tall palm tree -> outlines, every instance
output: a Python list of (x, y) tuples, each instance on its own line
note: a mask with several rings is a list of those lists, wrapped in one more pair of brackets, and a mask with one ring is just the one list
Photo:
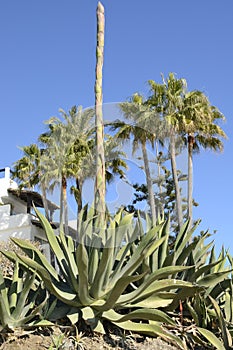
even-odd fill
[(153, 147), (155, 139), (155, 134), (151, 132), (151, 125), (149, 126), (150, 122), (151, 124), (150, 112), (147, 106), (143, 104), (143, 100), (142, 96), (138, 94), (134, 94), (129, 102), (125, 102), (120, 104), (120, 108), (123, 112), (124, 116), (129, 122), (125, 122), (119, 120), (112, 123), (112, 130), (118, 130), (115, 136), (119, 140), (126, 141), (133, 137), (133, 153), (135, 153), (136, 149), (140, 146), (142, 153), (148, 191), (148, 199), (151, 212), (152, 224), (155, 225), (157, 220), (154, 196), (153, 185), (147, 150), (147, 142), (150, 142), (151, 146)]
[[(163, 137), (167, 136), (169, 140), (169, 149), (171, 164), (172, 173), (174, 181), (175, 192), (176, 200), (176, 208), (178, 224), (179, 228), (182, 226), (183, 222), (182, 203), (176, 161), (176, 157), (178, 150), (178, 145), (180, 130), (180, 111), (183, 106), (183, 101), (186, 91), (186, 79), (177, 79), (173, 73), (170, 73), (166, 80), (162, 74), (162, 84), (159, 84), (150, 79), (149, 83), (152, 94), (148, 99), (147, 103), (155, 108), (158, 114), (160, 114), (165, 121), (166, 121), (166, 125), (162, 124), (164, 131)], [(180, 147), (180, 141), (179, 144)]]
[[(178, 147), (182, 149), (185, 145), (184, 140), (188, 147), (188, 215), (191, 227), (192, 221), (193, 193), (193, 158), (192, 160), (193, 151), (198, 150), (199, 147), (208, 148), (216, 151), (222, 150), (223, 146), (221, 138), (225, 138), (226, 136), (222, 129), (217, 125), (216, 121), (224, 119), (223, 115), (219, 112), (217, 108), (211, 105), (207, 97), (201, 92), (196, 90), (188, 92), (187, 87), (187, 83), (185, 79), (177, 79), (173, 73), (170, 73), (167, 79), (162, 76), (163, 84), (158, 84), (153, 81), (149, 81), (153, 94), (148, 98), (148, 103), (156, 107), (158, 113), (161, 113), (167, 121), (167, 128), (170, 140), (169, 147), (172, 171), (175, 189), (177, 214), (179, 227), (182, 225), (183, 219), (181, 200), (176, 163), (176, 155)], [(177, 140), (179, 141), (177, 148)]]
[(223, 138), (226, 138), (226, 135), (222, 129), (217, 123), (220, 121), (224, 120), (224, 116), (216, 107), (211, 105), (206, 95), (202, 91), (195, 90), (187, 93), (184, 99), (184, 104), (183, 109), (181, 112), (181, 130), (185, 137), (185, 139), (188, 149), (188, 215), (190, 222), (190, 227), (192, 224), (193, 192), (193, 151), (197, 151), (201, 148), (210, 149), (217, 152), (223, 150)]
[(98, 2), (97, 11), (97, 36), (96, 59), (96, 69), (95, 92), (95, 115), (96, 137), (96, 169), (95, 192), (95, 209), (98, 214), (99, 221), (100, 227), (104, 224), (105, 210), (105, 170), (104, 147), (104, 134), (103, 117), (102, 104), (103, 102), (102, 85), (103, 59), (104, 55), (104, 35), (105, 23), (104, 8), (100, 1)]

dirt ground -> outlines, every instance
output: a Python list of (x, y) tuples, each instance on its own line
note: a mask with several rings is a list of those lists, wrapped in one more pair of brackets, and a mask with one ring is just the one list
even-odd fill
[(122, 349), (129, 350), (177, 350), (177, 347), (170, 345), (159, 339), (144, 337), (126, 336), (126, 338), (114, 335), (102, 337), (97, 335), (88, 337), (84, 336), (63, 338), (62, 333), (57, 332), (57, 334), (47, 334), (43, 335), (35, 334), (19, 335), (9, 336), (0, 346), (0, 350), (47, 350), (45, 349), (54, 350), (98, 350)]

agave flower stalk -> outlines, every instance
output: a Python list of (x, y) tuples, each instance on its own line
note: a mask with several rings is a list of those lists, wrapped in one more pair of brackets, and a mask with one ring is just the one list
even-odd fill
[(105, 166), (104, 143), (104, 134), (103, 117), (102, 104), (103, 100), (102, 87), (102, 72), (103, 68), (104, 46), (104, 34), (105, 22), (104, 9), (103, 5), (99, 1), (97, 8), (97, 36), (96, 59), (96, 70), (95, 93), (95, 114), (96, 136), (96, 169), (95, 192), (95, 209), (98, 214), (99, 218), (99, 224), (102, 225), (104, 221), (105, 205)]

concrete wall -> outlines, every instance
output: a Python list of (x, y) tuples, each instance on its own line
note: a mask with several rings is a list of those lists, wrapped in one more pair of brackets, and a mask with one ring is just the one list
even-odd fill
[(42, 250), (49, 261), (50, 259), (50, 251), (45, 234), (43, 229), (32, 224), (30, 219), (35, 218), (30, 214), (24, 214), (10, 215), (11, 208), (9, 204), (7, 205), (0, 206), (0, 240), (7, 242), (11, 237), (15, 237), (32, 241), (39, 241), (42, 247)]

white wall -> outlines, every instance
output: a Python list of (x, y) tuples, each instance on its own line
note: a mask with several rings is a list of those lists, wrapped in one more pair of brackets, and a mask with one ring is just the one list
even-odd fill
[(31, 239), (31, 231), (32, 229), (31, 218), (29, 214), (17, 214), (19, 215), (14, 215), (10, 216), (6, 215), (2, 215), (0, 218), (0, 240), (5, 241), (6, 241), (11, 237), (16, 237), (24, 239)]
[(5, 173), (3, 178), (0, 178), (0, 197), (7, 196), (8, 196), (7, 188), (17, 189), (18, 187), (17, 183), (14, 181), (10, 179), (10, 168), (8, 167), (5, 168)]

